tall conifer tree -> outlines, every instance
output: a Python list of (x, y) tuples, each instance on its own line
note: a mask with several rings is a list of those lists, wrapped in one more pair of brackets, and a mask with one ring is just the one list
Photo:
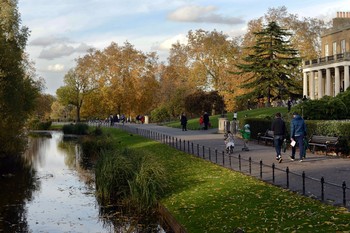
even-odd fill
[(286, 98), (289, 96), (298, 94), (301, 88), (301, 84), (297, 76), (301, 59), (297, 50), (293, 49), (289, 40), (292, 34), (283, 29), (275, 22), (270, 22), (267, 26), (260, 31), (255, 33), (256, 41), (255, 45), (249, 48), (251, 52), (247, 57), (243, 58), (243, 63), (236, 65), (239, 70), (238, 74), (248, 73), (252, 75), (240, 86), (249, 90), (245, 95), (239, 98), (254, 99), (261, 97), (267, 98), (267, 105), (270, 105), (272, 97)]

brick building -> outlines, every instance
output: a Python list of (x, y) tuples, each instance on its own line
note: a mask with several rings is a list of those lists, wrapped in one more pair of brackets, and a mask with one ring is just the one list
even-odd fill
[(322, 53), (321, 58), (304, 61), (303, 72), (303, 95), (311, 99), (319, 99), (326, 95), (329, 96), (335, 96), (342, 91), (347, 89), (350, 85), (349, 75), (350, 57), (350, 12), (337, 12), (337, 17), (333, 19), (333, 24), (332, 28), (326, 30), (321, 37)]

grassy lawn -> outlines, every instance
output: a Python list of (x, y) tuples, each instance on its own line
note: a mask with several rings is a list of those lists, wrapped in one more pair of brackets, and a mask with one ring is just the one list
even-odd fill
[(238, 228), (248, 232), (350, 232), (350, 213), (344, 208), (337, 208), (274, 186), (237, 172), (226, 169), (204, 160), (190, 155), (154, 141), (149, 140), (137, 135), (132, 135), (114, 128), (103, 129), (113, 136), (116, 142), (131, 148), (139, 150), (157, 158), (165, 167), (169, 182), (165, 195), (160, 201), (189, 232), (196, 232), (200, 233), (209, 232), (219, 233), (224, 232), (235, 232)]
[[(280, 112), (284, 116), (288, 114), (287, 109), (286, 107), (272, 107), (268, 108), (264, 108), (248, 110), (237, 112), (238, 117), (238, 121), (245, 117), (252, 118), (262, 118), (274, 116), (275, 113)], [(199, 118), (194, 118), (192, 119), (188, 119), (188, 129), (195, 130), (200, 129), (199, 122)], [(218, 118), (222, 117), (220, 115), (213, 115), (215, 116), (210, 116), (210, 121), (212, 125), (213, 129), (218, 127)], [(174, 121), (166, 124), (165, 125), (169, 127), (179, 128), (181, 127), (180, 122), (181, 121)], [(233, 113), (228, 113), (226, 116), (228, 120), (232, 120), (233, 116)]]

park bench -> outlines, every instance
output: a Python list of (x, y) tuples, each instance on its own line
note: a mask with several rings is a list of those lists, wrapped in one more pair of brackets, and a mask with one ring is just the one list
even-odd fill
[(261, 140), (265, 142), (265, 145), (267, 145), (268, 141), (271, 141), (273, 146), (274, 142), (274, 131), (268, 129), (264, 134), (258, 133), (258, 144), (260, 143), (260, 139)]
[(308, 142), (310, 150), (314, 153), (316, 147), (321, 147), (325, 149), (327, 155), (328, 152), (332, 150), (336, 152), (337, 156), (338, 155), (339, 149), (339, 137), (335, 136), (328, 136), (316, 135), (312, 135)]

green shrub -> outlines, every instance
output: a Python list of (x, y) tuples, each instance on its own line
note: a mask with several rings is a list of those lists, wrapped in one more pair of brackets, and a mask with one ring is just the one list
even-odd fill
[(82, 138), (81, 138), (80, 142), (82, 149), (82, 156), (85, 158), (89, 158), (98, 157), (101, 152), (104, 151), (108, 151), (113, 149), (114, 147), (113, 142), (111, 138), (106, 136), (102, 136), (94, 137), (87, 136)]
[(27, 123), (29, 129), (34, 130), (46, 130), (50, 129), (51, 124), (52, 126), (52, 121), (41, 121), (38, 119), (33, 119), (29, 121), (28, 124)]
[[(348, 154), (350, 150), (350, 121), (341, 121), (331, 120), (327, 121), (323, 120), (305, 120), (307, 128), (307, 138), (310, 138), (313, 134), (317, 135), (332, 136), (337, 136), (341, 137), (340, 143), (339, 143), (343, 150), (343, 153)], [(251, 131), (251, 139), (257, 139), (259, 133), (265, 133), (266, 129), (271, 129), (272, 120), (263, 119), (257, 118), (244, 118), (240, 124), (240, 128), (242, 128), (244, 124), (249, 124)], [(287, 132), (286, 138), (290, 138), (290, 126), (291, 120), (289, 117), (285, 117), (285, 121)]]
[(87, 135), (88, 133), (89, 126), (87, 124), (83, 123), (79, 123), (75, 124), (68, 124), (63, 126), (62, 129), (63, 133), (66, 134), (84, 135)]
[(308, 100), (301, 103), (297, 105), (292, 107), (292, 111), (296, 111), (300, 114), (303, 115), (304, 119), (309, 120), (332, 120), (345, 119), (350, 118), (350, 113), (347, 107), (349, 103), (350, 95), (350, 91), (339, 95), (335, 97), (324, 96), (323, 98), (315, 100)]
[(97, 127), (90, 133), (95, 136), (99, 136), (103, 135), (103, 129), (102, 131), (101, 127)]
[(168, 112), (167, 108), (165, 106), (161, 106), (155, 109), (151, 112), (151, 117), (152, 121), (157, 122), (163, 122), (169, 120), (171, 117), (169, 113)]

